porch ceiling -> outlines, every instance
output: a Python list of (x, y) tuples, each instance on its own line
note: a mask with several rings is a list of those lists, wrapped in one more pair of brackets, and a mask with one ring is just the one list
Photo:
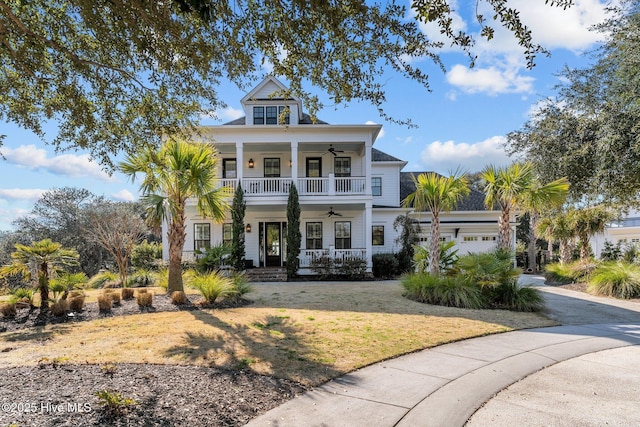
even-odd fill
[[(328, 150), (331, 145), (337, 150), (342, 150), (346, 152), (359, 152), (363, 146), (363, 142), (300, 142), (298, 146), (299, 153), (318, 154), (316, 155), (328, 154)], [(265, 154), (272, 153), (286, 153), (291, 151), (291, 145), (287, 142), (280, 143), (274, 142), (265, 142), (263, 143), (244, 143), (243, 148), (245, 156), (249, 153)], [(216, 144), (219, 153), (224, 155), (235, 154), (236, 150), (235, 143), (231, 144), (227, 143)]]

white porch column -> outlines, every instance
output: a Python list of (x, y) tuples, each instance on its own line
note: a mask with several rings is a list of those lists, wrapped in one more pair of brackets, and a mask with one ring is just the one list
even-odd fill
[(298, 181), (297, 183), (298, 175), (298, 141), (291, 141), (291, 173), (292, 181), (298, 188)]
[[(236, 160), (237, 178), (239, 183), (242, 183), (243, 175), (244, 164), (243, 155), (243, 143), (241, 142), (236, 142)], [(245, 190), (244, 188), (243, 186), (243, 190)]]
[(366, 260), (367, 264), (367, 271), (370, 272), (372, 271), (372, 201), (366, 201), (365, 204), (364, 214), (365, 216), (365, 228), (364, 232), (365, 238)]
[(364, 163), (365, 161), (365, 194), (369, 196), (373, 195), (372, 194), (371, 183), (372, 177), (371, 179), (372, 171), (372, 142), (369, 136), (365, 142)]

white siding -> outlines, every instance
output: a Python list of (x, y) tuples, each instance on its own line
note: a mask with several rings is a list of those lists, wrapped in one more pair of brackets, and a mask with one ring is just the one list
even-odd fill
[(393, 164), (377, 162), (372, 163), (372, 177), (382, 177), (382, 196), (373, 196), (373, 200), (372, 202), (374, 205), (396, 207), (400, 206), (400, 185), (399, 180), (401, 164)]

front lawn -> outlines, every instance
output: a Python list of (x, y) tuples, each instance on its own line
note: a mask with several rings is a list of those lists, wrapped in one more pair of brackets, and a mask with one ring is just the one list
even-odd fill
[(403, 290), (397, 281), (355, 282), (259, 284), (247, 296), (254, 303), (241, 308), (149, 313), (127, 316), (106, 317), (100, 320), (46, 326), (0, 334), (0, 365), (8, 367), (44, 363), (93, 363), (97, 364), (144, 363), (214, 366), (235, 369), (250, 369), (256, 372), (294, 380), (306, 385), (315, 385), (363, 366), (413, 351), (467, 338), (517, 329), (552, 326), (554, 322), (537, 313), (519, 313), (502, 310), (473, 310), (427, 305), (402, 298)]

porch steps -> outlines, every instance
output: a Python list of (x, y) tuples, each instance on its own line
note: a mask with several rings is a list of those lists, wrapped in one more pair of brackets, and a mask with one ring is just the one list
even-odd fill
[(249, 269), (245, 270), (245, 275), (249, 282), (287, 282), (287, 276), (286, 269), (281, 267), (265, 267), (263, 268), (257, 268)]

